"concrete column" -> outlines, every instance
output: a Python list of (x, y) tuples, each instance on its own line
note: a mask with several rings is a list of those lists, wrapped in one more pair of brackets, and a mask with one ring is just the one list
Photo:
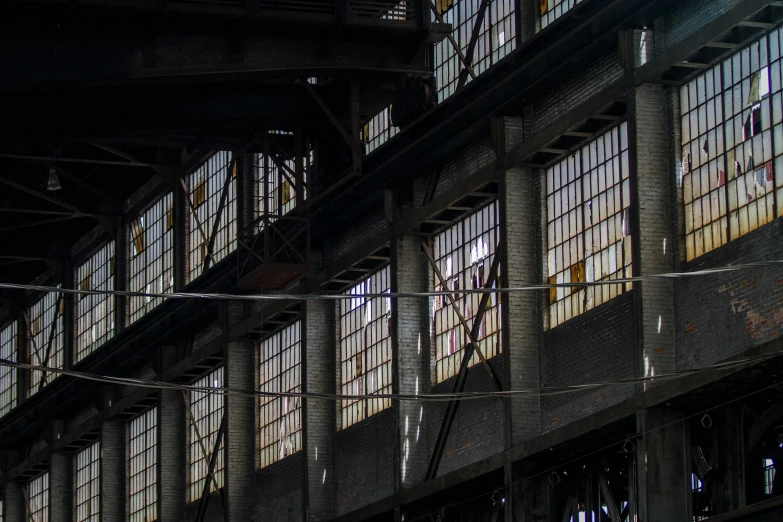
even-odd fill
[[(429, 364), (428, 299), (403, 299), (394, 301), (392, 307), (396, 334), (398, 367), (397, 376), (398, 392), (402, 394), (420, 394), (428, 392), (430, 387)], [(405, 489), (423, 482), (427, 470), (428, 462), (426, 429), (423, 404), (410, 401), (401, 401), (394, 403), (399, 415), (398, 420), (400, 447), (400, 487)], [(419, 237), (405, 236), (396, 239), (396, 254), (392, 262), (394, 292), (428, 292), (428, 261), (421, 248)]]
[[(310, 521), (321, 521), (331, 519), (333, 514), (333, 440), (336, 424), (336, 407), (334, 402), (312, 401), (305, 399), (303, 405), (305, 422), (306, 482), (305, 520)], [(304, 311), (303, 332), (303, 391), (310, 393), (326, 393), (331, 394), (335, 392), (335, 336), (334, 331), (335, 303), (330, 301), (306, 301), (303, 305)]]
[(16, 482), (9, 481), (4, 484), (3, 489), (4, 520), (13, 521), (21, 521), (28, 520), (26, 500), (22, 489), (22, 485)]
[[(228, 520), (250, 520), (253, 512), (253, 491), (256, 456), (255, 445), (255, 399), (251, 396), (244, 396), (236, 394), (225, 395), (225, 402), (227, 418), (225, 491), (227, 492)], [(256, 363), (252, 344), (246, 338), (227, 343), (225, 360), (226, 386), (249, 391), (255, 389)], [(230, 302), (225, 305), (225, 313), (229, 327), (240, 322), (243, 318), (243, 306), (241, 302)]]
[(637, 413), (637, 431), (645, 434), (637, 441), (638, 520), (649, 522), (665, 522), (677, 520), (684, 520), (688, 518), (689, 471), (690, 467), (687, 458), (687, 427), (684, 421), (676, 422), (679, 417), (673, 412), (667, 409), (649, 409)]
[(126, 513), (125, 504), (127, 491), (126, 486), (126, 423), (119, 421), (104, 421), (101, 427), (101, 448), (100, 475), (101, 485), (100, 504), (101, 520), (105, 522), (124, 522)]
[[(676, 250), (672, 226), (672, 179), (669, 156), (669, 129), (666, 94), (660, 85), (642, 85), (629, 94), (629, 150), (631, 167), (632, 193), (631, 208), (636, 211), (635, 227), (632, 231), (634, 273), (642, 276), (673, 271), (673, 254)], [(659, 280), (635, 285), (636, 307), (640, 355), (638, 362), (642, 375), (649, 376), (675, 370), (674, 313), (674, 289), (672, 280)]]
[(73, 454), (56, 453), (51, 456), (50, 463), (50, 520), (66, 522), (73, 520), (74, 510), (74, 506), (73, 502), (74, 494), (73, 482), (74, 470), (73, 464), (74, 458)]
[(161, 390), (160, 395), (158, 426), (158, 486), (159, 518), (160, 522), (181, 522), (186, 506), (186, 415), (184, 402), (180, 391), (174, 390)]

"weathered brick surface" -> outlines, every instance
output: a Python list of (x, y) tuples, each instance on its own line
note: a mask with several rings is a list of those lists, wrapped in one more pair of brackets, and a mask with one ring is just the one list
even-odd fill
[(254, 501), (254, 520), (270, 520), (285, 522), (295, 522), (303, 520), (303, 514), (304, 452), (300, 451), (255, 472)]
[(738, 3), (737, 0), (685, 0), (676, 4), (673, 9), (668, 10), (662, 19), (665, 33), (665, 45), (668, 49), (693, 33)]
[(394, 467), (397, 465), (394, 461), (393, 449), (395, 433), (395, 420), (396, 412), (392, 409), (386, 409), (358, 423), (337, 432), (335, 436), (334, 472), (335, 490), (335, 514), (339, 515), (393, 494), (394, 490)]
[[(587, 383), (611, 379), (630, 378), (634, 376), (635, 360), (633, 302), (633, 292), (627, 292), (544, 333), (541, 355), (541, 367), (542, 385), (546, 387)], [(548, 431), (562, 426), (630, 397), (634, 391), (632, 386), (620, 386), (545, 397), (541, 399), (543, 430)]]
[[(762, 344), (781, 335), (783, 331), (783, 267), (768, 266), (708, 276), (678, 279), (675, 283), (675, 295), (677, 304), (676, 327), (677, 355), (676, 362), (678, 369), (701, 367), (723, 360), (745, 349)], [(779, 219), (683, 265), (686, 270), (697, 270), (751, 262), (783, 259), (783, 222)]]
[(127, 425), (121, 421), (104, 421), (101, 427), (101, 453), (100, 462), (101, 484), (100, 509), (102, 521), (124, 521), (126, 514), (125, 504), (126, 498), (126, 440)]
[(186, 436), (187, 422), (184, 402), (181, 392), (174, 390), (162, 390), (160, 394), (158, 440), (159, 494), (159, 517), (161, 522), (179, 522), (183, 520), (186, 502)]
[(3, 486), (3, 494), (4, 520), (11, 521), (23, 521), (28, 518), (25, 496), (22, 485), (16, 482), (6, 482)]
[(74, 473), (74, 455), (65, 453), (55, 453), (50, 460), (50, 520), (67, 522), (73, 520), (74, 512), (74, 505), (73, 501), (74, 497), (73, 483)]

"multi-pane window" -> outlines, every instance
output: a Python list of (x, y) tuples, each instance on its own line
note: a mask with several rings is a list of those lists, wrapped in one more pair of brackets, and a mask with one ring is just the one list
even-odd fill
[[(29, 313), (30, 347), (31, 354), (30, 361), (32, 365), (54, 368), (62, 368), (64, 359), (63, 346), (64, 341), (63, 324), (63, 303), (62, 294), (58, 292), (49, 292), (31, 307)], [(32, 370), (30, 378), (30, 390), (33, 394), (55, 378), (60, 374), (42, 370)]]
[[(632, 245), (629, 224), (630, 190), (628, 158), (627, 124), (623, 123), (546, 170), (547, 204), (547, 275), (549, 284), (592, 283), (631, 276)], [(554, 327), (617, 296), (630, 287), (618, 284), (581, 287), (551, 287), (549, 294), (549, 326)]]
[(363, 139), (366, 144), (366, 153), (370, 153), (382, 145), (389, 139), (398, 133), (398, 128), (391, 125), (391, 108), (387, 107), (371, 119), (363, 128)]
[[(260, 399), (259, 452), (259, 466), (264, 467), (300, 450), (302, 446), (302, 426), (301, 397), (267, 396), (262, 395)], [(260, 357), (259, 381), (261, 393), (297, 393), (301, 391), (301, 323), (298, 321), (260, 343)]]
[(76, 522), (98, 522), (100, 518), (100, 442), (96, 442), (76, 454), (75, 463), (75, 502)]
[[(282, 216), (295, 209), (297, 192), (295, 175), (296, 165), (294, 159), (284, 159), (279, 155), (275, 156), (262, 154), (254, 154), (254, 160), (255, 180), (257, 181), (256, 194), (257, 215)], [(303, 172), (303, 178), (306, 184), (307, 178), (307, 173), (314, 160), (314, 153), (311, 149), (304, 157)], [(303, 186), (303, 196), (306, 197), (306, 190)]]
[(129, 481), (129, 522), (147, 522), (157, 520), (158, 515), (157, 510), (157, 408), (154, 408), (132, 420), (129, 425), (129, 441), (128, 445), (129, 453), (129, 469), (128, 473)]
[[(210, 267), (224, 258), (236, 248), (236, 228), (237, 218), (236, 195), (236, 164), (228, 171), (231, 160), (231, 152), (222, 151), (216, 153), (188, 177), (191, 202), (196, 212), (189, 208), (189, 261), (188, 280), (192, 281), (202, 273), (206, 256), (210, 252), (209, 244), (212, 240)], [(221, 200), (223, 200), (223, 211), (219, 213)], [(218, 230), (213, 230), (219, 217)], [(224, 199), (223, 194), (225, 189), (226, 194)]]
[[(391, 393), (392, 380), (390, 327), (391, 307), (391, 299), (387, 297), (366, 297), (365, 294), (383, 295), (390, 292), (390, 271), (387, 267), (369, 276), (346, 293), (357, 297), (340, 300), (340, 319), (339, 328), (340, 342), (338, 363), (341, 383), (341, 395), (366, 395)], [(345, 428), (370, 416), (390, 406), (390, 399), (386, 398), (376, 399), (343, 399), (340, 408), (341, 428)]]
[[(153, 294), (169, 293), (173, 291), (173, 251), (174, 215), (172, 205), (173, 197), (171, 192), (157, 201), (129, 225), (129, 291)], [(163, 298), (146, 295), (130, 297), (128, 303), (129, 323), (133, 323), (162, 302)]]
[[(0, 367), (0, 416), (5, 415), (17, 405), (17, 369), (9, 366), (4, 365)], [(13, 362), (17, 362), (17, 326), (16, 322), (12, 322), (0, 331), (0, 358)]]
[[(193, 417), (190, 427), (189, 447), (190, 451), (190, 500), (193, 501), (201, 497), (208, 474), (209, 463), (219, 431), (223, 415), (224, 397), (222, 393), (191, 390), (189, 399)], [(195, 383), (193, 387), (219, 389), (224, 386), (224, 374), (221, 366)], [(222, 437), (213, 473), (219, 487), (223, 487), (224, 452), (225, 438)], [(214, 482), (210, 480), (209, 491), (215, 491)]]
[(47, 472), (28, 482), (28, 495), (30, 522), (49, 522), (50, 487), (49, 482), (50, 477), (48, 472)]
[[(489, 277), (499, 238), (497, 203), (493, 203), (476, 212), (434, 237), (434, 255), (438, 269), (452, 292), (456, 306), (466, 321), (468, 328), (472, 329), (474, 315), (478, 310), (482, 297), (480, 293), (464, 293), (460, 290), (484, 288)], [(458, 373), (461, 362), (463, 351), (469, 342), (469, 332), (464, 329), (458, 314), (447, 295), (438, 295), (433, 300), (433, 337), (435, 348), (435, 382), (440, 382)], [(500, 353), (501, 347), (499, 302), (497, 293), (491, 293), (476, 338), (483, 356), (488, 359)], [(435, 290), (439, 292), (446, 290), (433, 270), (433, 283)], [(473, 365), (481, 360), (475, 351), (469, 363)], [(498, 280), (497, 276), (490, 286), (497, 288)]]
[[(114, 296), (109, 294), (79, 294), (75, 296), (77, 317), (75, 362), (79, 361), (91, 353), (107, 340), (114, 334)], [(114, 290), (114, 253), (115, 245), (113, 241), (103, 247), (86, 262), (76, 270), (76, 281), (80, 290), (104, 291), (109, 292)]]
[[(471, 67), (477, 76), (504, 57), (515, 48), (515, 3), (511, 0), (497, 0), (488, 4), (477, 40), (471, 62)], [(452, 36), (465, 57), (482, 0), (437, 0), (436, 9), (441, 15), (444, 22), (453, 26)], [(445, 39), (435, 45), (435, 70), (438, 98), (441, 102), (455, 92), (460, 72), (464, 66), (450, 41)], [(437, 20), (433, 14), (433, 22)]]
[(683, 159), (681, 184), (684, 201), (686, 258), (691, 260), (753, 230), (776, 217), (776, 196), (783, 196), (783, 112), (781, 108), (781, 31), (777, 30), (733, 55), (682, 87), (680, 91), (682, 126)]
[(541, 20), (541, 28), (544, 28), (562, 15), (583, 0), (539, 0)]
[(772, 495), (775, 473), (775, 465), (773, 459), (764, 459), (763, 462), (764, 484), (764, 493), (767, 495)]

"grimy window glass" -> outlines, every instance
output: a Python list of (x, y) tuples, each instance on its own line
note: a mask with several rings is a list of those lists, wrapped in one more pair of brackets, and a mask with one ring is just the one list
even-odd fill
[(680, 88), (683, 157), (680, 184), (684, 201), (686, 260), (694, 259), (769, 222), (781, 213), (776, 201), (783, 188), (783, 135), (781, 101), (781, 30), (776, 30), (741, 50)]
[[(29, 309), (30, 362), (34, 365), (62, 369), (64, 360), (63, 305), (62, 294), (55, 292), (49, 292)], [(38, 370), (32, 370), (30, 377), (30, 390), (31, 394), (36, 392), (42, 387), (53, 381), (59, 374), (48, 371)]]
[[(7, 366), (2, 366), (0, 369), (0, 416), (5, 415), (17, 405), (17, 369)], [(17, 323), (14, 321), (0, 331), (0, 357), (8, 361), (17, 362), (17, 345), (18, 341), (17, 334)]]
[(385, 143), (389, 139), (398, 133), (398, 128), (391, 125), (390, 107), (385, 108), (366, 123), (362, 132), (364, 141), (366, 145), (366, 153), (370, 153)]
[[(390, 291), (389, 268), (386, 267), (368, 277), (350, 289), (346, 293), (357, 297), (340, 301), (339, 345), (339, 371), (342, 395), (366, 395), (391, 393), (392, 380), (391, 369), (391, 344), (390, 333), (391, 299), (387, 297), (362, 297), (363, 294), (385, 294)], [(340, 408), (340, 428), (345, 428), (366, 418), (390, 406), (390, 399), (386, 398), (372, 399), (343, 399)]]
[[(559, 284), (603, 281), (631, 276), (632, 245), (629, 224), (630, 190), (627, 133), (627, 123), (624, 122), (546, 170), (547, 206), (547, 275), (549, 284)], [(619, 284), (582, 287), (552, 287), (549, 292), (549, 326), (554, 327), (617, 296), (630, 287)]]
[[(129, 260), (129, 291), (148, 293), (169, 293), (173, 291), (174, 275), (173, 264), (174, 214), (172, 206), (173, 197), (170, 192), (152, 205), (136, 219), (130, 223), (128, 252)], [(128, 311), (129, 323), (136, 321), (162, 302), (163, 297), (136, 296), (128, 298)]]
[(231, 152), (222, 151), (216, 153), (194, 172), (188, 176), (188, 185), (195, 214), (188, 204), (189, 232), (189, 246), (188, 281), (192, 281), (202, 273), (210, 239), (213, 237), (213, 229), (218, 216), (218, 211), (225, 187), (226, 195), (218, 227), (214, 234), (210, 267), (223, 259), (236, 248), (236, 231), (237, 216), (236, 193), (236, 163), (228, 173), (231, 157)]
[[(295, 173), (296, 165), (293, 159), (284, 158), (281, 154), (274, 155), (254, 154), (254, 166), (256, 185), (256, 211), (258, 216), (267, 213), (274, 216), (282, 216), (292, 211), (296, 205), (296, 186)], [(303, 170), (303, 177), (306, 184), (307, 174), (314, 162), (314, 153), (311, 149), (304, 159)], [(303, 195), (306, 199), (307, 193), (306, 189), (302, 187)]]
[(147, 522), (157, 520), (157, 416), (158, 412), (157, 408), (153, 408), (131, 421), (128, 426), (128, 461), (129, 495), (128, 510), (130, 522)]
[(50, 487), (49, 482), (50, 476), (49, 471), (29, 481), (27, 487), (27, 491), (29, 506), (30, 522), (49, 522)]
[(547, 26), (577, 4), (583, 0), (539, 0), (539, 9), (541, 17), (541, 29), (545, 28)]
[(100, 522), (100, 443), (96, 442), (76, 454), (75, 461), (75, 496), (74, 503), (76, 515), (75, 522)]
[[(516, 47), (515, 28), (515, 3), (511, 0), (496, 0), (488, 3), (471, 62), (471, 67), (477, 76), (504, 57)], [(464, 57), (466, 54), (482, 0), (435, 0), (436, 9), (441, 15), (444, 23), (451, 24), (453, 28), (452, 35)], [(445, 39), (435, 44), (435, 72), (438, 98), (441, 102), (455, 92), (460, 72), (464, 66), (449, 39)], [(437, 22), (436, 16), (432, 13), (432, 22)]]
[[(105, 294), (75, 294), (77, 319), (76, 324), (76, 345), (75, 362), (80, 361), (114, 335), (114, 311), (115, 301), (113, 295)], [(79, 290), (114, 291), (114, 251), (115, 245), (113, 241), (103, 247), (77, 269), (75, 281)]]
[[(207, 477), (210, 458), (216, 441), (224, 410), (224, 396), (220, 393), (192, 391), (189, 394), (190, 406), (196, 426), (190, 423), (189, 449), (190, 459), (190, 484), (189, 495), (190, 501), (195, 501), (201, 497)], [(194, 387), (219, 389), (224, 386), (224, 371), (221, 367), (194, 383)], [(223, 488), (224, 480), (224, 454), (225, 438), (222, 438), (213, 472), (219, 486)], [(205, 456), (200, 444), (199, 435), (201, 436), (207, 455)], [(215, 484), (210, 480), (209, 492), (215, 491)]]
[[(498, 204), (493, 202), (434, 237), (434, 255), (437, 266), (453, 294), (457, 307), (466, 320), (468, 327), (472, 328), (474, 315), (478, 310), (481, 299), (480, 293), (464, 294), (459, 290), (483, 288), (487, 282), (499, 239), (498, 218)], [(468, 343), (468, 332), (464, 329), (456, 311), (446, 295), (434, 297), (433, 316), (433, 326), (435, 353), (435, 382), (440, 382), (458, 373), (464, 349)], [(501, 352), (500, 319), (500, 306), (497, 293), (491, 293), (478, 332), (477, 341), (484, 356), (488, 359)], [(433, 284), (436, 291), (444, 291), (437, 274), (432, 271)], [(481, 360), (475, 351), (468, 364), (473, 365)], [(492, 282), (492, 288), (498, 288), (498, 279)]]
[[(296, 452), (302, 448), (302, 423), (301, 398), (297, 397), (261, 396), (259, 400), (259, 466), (264, 467)], [(298, 321), (263, 341), (259, 348), (259, 383), (261, 392), (278, 393), (301, 392), (301, 323)]]

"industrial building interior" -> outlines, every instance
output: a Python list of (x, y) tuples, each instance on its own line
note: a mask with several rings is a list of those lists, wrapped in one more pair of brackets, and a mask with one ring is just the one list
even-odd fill
[(562, 522), (779, 521), (783, 515), (783, 373), (783, 119), (783, 2), (776, 0), (7, 0), (0, 4), (0, 93), (4, 93), (0, 154), (0, 522), (304, 521), (311, 522)]

